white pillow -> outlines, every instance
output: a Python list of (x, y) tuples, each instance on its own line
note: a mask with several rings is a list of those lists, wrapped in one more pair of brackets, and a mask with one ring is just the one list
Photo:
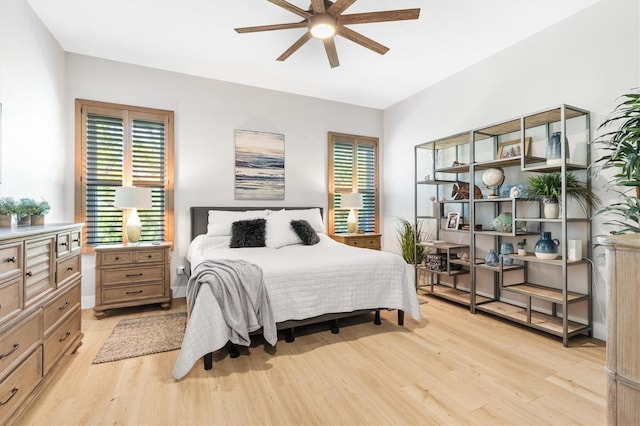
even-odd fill
[(210, 210), (208, 216), (207, 236), (231, 236), (231, 229), (233, 222), (241, 220), (249, 220), (253, 219), (266, 218), (270, 210), (229, 211), (223, 210)]
[(268, 213), (266, 225), (266, 247), (273, 248), (280, 248), (288, 245), (301, 244), (302, 242), (289, 223), (293, 220), (306, 220), (314, 229), (318, 233), (325, 233), (325, 230), (319, 208), (314, 209), (294, 210), (282, 210)]

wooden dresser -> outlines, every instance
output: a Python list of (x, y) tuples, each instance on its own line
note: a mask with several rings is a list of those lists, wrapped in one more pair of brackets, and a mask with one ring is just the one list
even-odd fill
[(638, 319), (640, 303), (640, 234), (598, 237), (599, 243), (606, 246), (606, 264), (608, 276), (607, 319), (607, 351), (606, 372), (608, 376), (608, 425), (640, 425), (640, 355), (640, 320)]
[(361, 234), (334, 234), (330, 235), (331, 238), (341, 243), (352, 246), (356, 247), (372, 249), (377, 250), (381, 250), (381, 234), (377, 233), (365, 233)]
[(62, 225), (26, 226), (0, 229), (0, 424), (13, 424), (53, 377), (54, 373), (68, 361), (68, 356), (82, 344), (80, 296), (81, 292), (81, 261), (80, 257), (82, 224), (61, 224)]
[(170, 241), (160, 243), (142, 243), (134, 245), (121, 244), (111, 245), (103, 245), (95, 247), (95, 299), (94, 316), (99, 319), (104, 317), (108, 309), (159, 303), (163, 309), (170, 309), (172, 298), (170, 283)]

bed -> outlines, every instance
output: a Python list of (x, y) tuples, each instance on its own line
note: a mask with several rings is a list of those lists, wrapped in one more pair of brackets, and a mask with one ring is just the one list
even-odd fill
[[(405, 312), (419, 321), (420, 311), (415, 289), (413, 269), (399, 256), (392, 253), (352, 247), (334, 241), (326, 234), (320, 208), (257, 208), (191, 207), (191, 242), (187, 256), (192, 274), (204, 262), (218, 259), (244, 260), (261, 267), (277, 330), (287, 330), (286, 341), (294, 341), (294, 327), (322, 321), (331, 321), (333, 333), (338, 332), (337, 319), (375, 310), (375, 322), (380, 323), (379, 309), (398, 310), (398, 324), (402, 326)], [(178, 380), (188, 373), (198, 359), (203, 358), (205, 370), (212, 368), (212, 353), (226, 346), (232, 334), (226, 324), (220, 307), (210, 288), (202, 286), (192, 302), (182, 347), (173, 371), (173, 377)], [(234, 240), (229, 234), (231, 223), (264, 218), (266, 236), (263, 247), (229, 248)], [(303, 244), (301, 237), (291, 230), (290, 222), (295, 219), (311, 227), (318, 241), (312, 245)]]

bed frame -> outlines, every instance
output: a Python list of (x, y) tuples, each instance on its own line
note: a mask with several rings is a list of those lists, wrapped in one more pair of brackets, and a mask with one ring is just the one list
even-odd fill
[[(331, 334), (339, 334), (339, 319), (365, 314), (371, 312), (375, 312), (374, 325), (381, 325), (380, 309), (387, 309), (383, 307), (374, 308), (350, 312), (326, 314), (311, 318), (300, 320), (289, 320), (276, 323), (277, 330), (286, 330), (285, 342), (292, 343), (295, 339), (295, 328), (307, 325), (328, 322), (330, 325)], [(283, 209), (292, 210), (308, 209), (318, 207), (217, 207), (190, 207), (191, 231), (191, 241), (199, 235), (207, 233), (208, 219), (208, 211), (213, 210), (242, 211), (251, 210), (279, 210)], [(203, 357), (205, 370), (211, 369), (213, 361), (213, 353), (209, 353)], [(404, 326), (404, 311), (398, 309), (398, 326)], [(230, 357), (235, 358), (239, 356), (239, 350), (232, 345), (230, 351)], [(320, 214), (324, 210), (320, 207)]]

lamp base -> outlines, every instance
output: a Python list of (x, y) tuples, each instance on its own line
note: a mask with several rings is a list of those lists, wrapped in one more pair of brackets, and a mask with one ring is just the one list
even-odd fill
[(137, 244), (140, 238), (142, 229), (142, 225), (139, 217), (136, 208), (132, 208), (126, 226), (127, 241), (131, 244)]
[(351, 209), (347, 218), (347, 229), (348, 233), (355, 234), (358, 232), (358, 225), (356, 217), (353, 209)]

